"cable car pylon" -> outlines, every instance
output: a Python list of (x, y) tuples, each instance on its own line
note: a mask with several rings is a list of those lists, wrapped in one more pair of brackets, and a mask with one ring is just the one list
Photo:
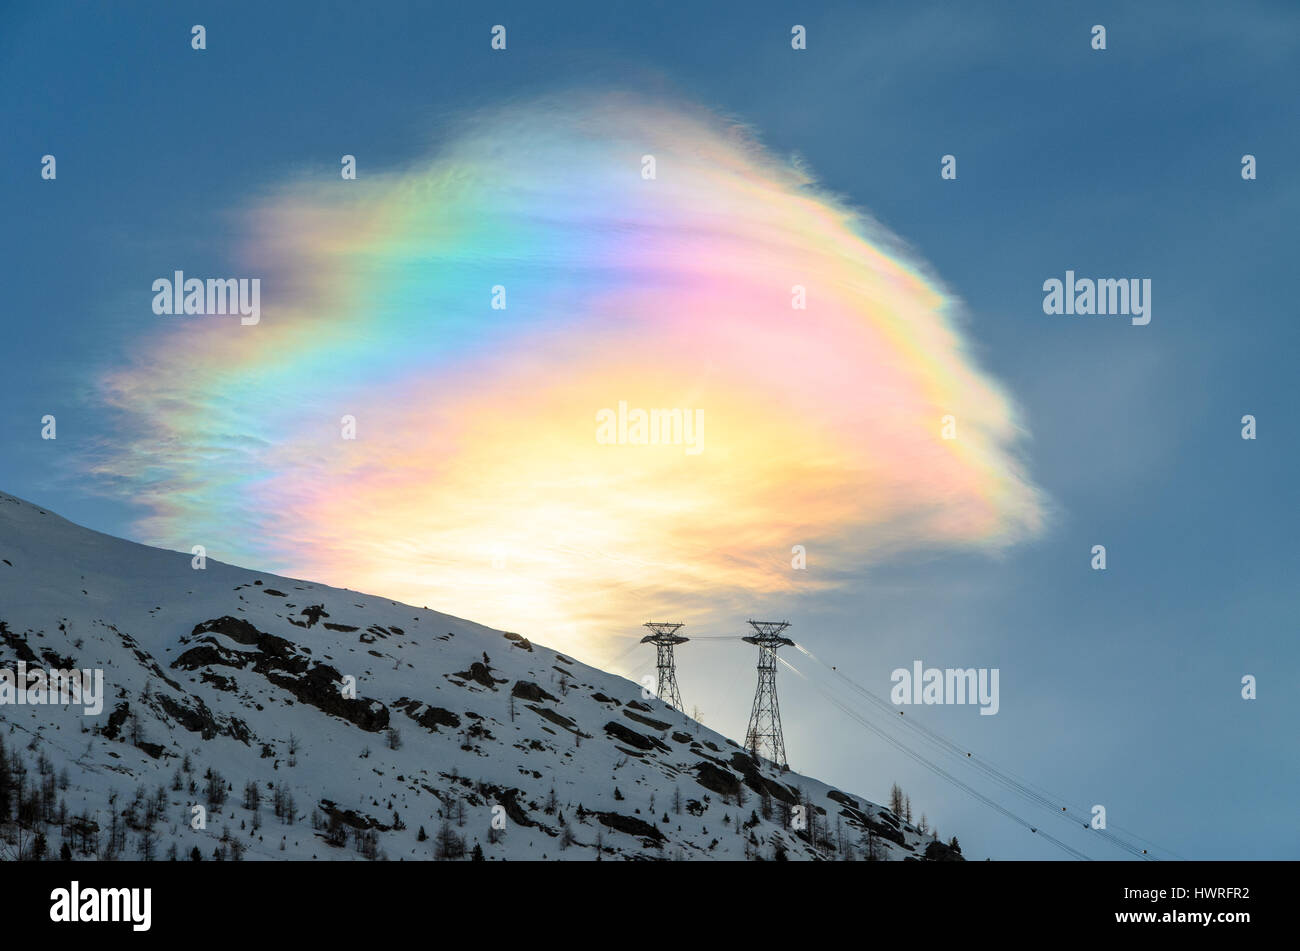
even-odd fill
[(677, 633), (684, 625), (683, 623), (661, 622), (646, 622), (643, 626), (654, 632), (642, 638), (641, 643), (653, 643), (657, 650), (657, 671), (658, 677), (657, 692), (658, 698), (680, 712), (684, 712), (675, 672), (674, 646), (687, 642), (688, 638)]
[(776, 650), (782, 646), (794, 646), (794, 642), (780, 634), (791, 625), (787, 621), (778, 622), (748, 620), (756, 634), (741, 639), (759, 647), (758, 681), (744, 746), (756, 756), (766, 754), (781, 770), (788, 768), (776, 689)]

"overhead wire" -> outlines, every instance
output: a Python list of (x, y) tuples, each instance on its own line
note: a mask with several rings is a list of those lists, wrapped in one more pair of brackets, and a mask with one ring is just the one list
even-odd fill
[[(1054, 815), (1091, 831), (1099, 838), (1143, 860), (1155, 860), (1149, 851), (1128, 840), (1135, 839), (1155, 848), (1155, 844), (1119, 826), (1113, 828), (1126, 834), (1122, 836), (1108, 828), (1094, 828), (1087, 815), (1040, 787), (996, 765), (922, 723), (824, 661), (803, 645), (796, 642), (795, 648), (834, 676), (840, 684), (887, 716), (887, 723), (901, 722), (919, 739), (932, 749), (960, 760), (1003, 789)], [(1077, 859), (1091, 860), (1090, 856), (1051, 835), (1026, 818), (965, 782), (865, 717), (808, 676), (784, 657), (778, 655), (777, 660), (809, 684), (849, 718), (956, 787)], [(692, 634), (689, 639), (704, 641), (734, 641), (744, 639), (740, 634)], [(642, 644), (639, 640), (617, 657), (614, 662), (622, 661)], [(1161, 849), (1176, 857), (1176, 853)]]
[[(952, 755), (971, 766), (1004, 788), (1028, 800), (1059, 818), (1065, 818), (1095, 833), (1097, 837), (1143, 860), (1155, 860), (1149, 851), (1131, 842), (1107, 828), (1095, 828), (1090, 821), (1091, 817), (1078, 810), (1071, 812), (1064, 800), (997, 766), (922, 723), (916, 717), (908, 717), (893, 704), (864, 687), (818, 657), (804, 646), (796, 643), (795, 648), (826, 669), (857, 694), (888, 715), (891, 721), (901, 722), (939, 750)], [(1154, 843), (1129, 833), (1133, 837), (1154, 846)]]
[(778, 655), (777, 660), (813, 687), (847, 716), (926, 768), (932, 771), (951, 784), (1033, 833), (1038, 835), (1068, 854), (1081, 861), (1092, 860), (1088, 855), (1035, 826), (1030, 822), (951, 774), (942, 767), (918, 753), (862, 716), (812, 680), (786, 659)]

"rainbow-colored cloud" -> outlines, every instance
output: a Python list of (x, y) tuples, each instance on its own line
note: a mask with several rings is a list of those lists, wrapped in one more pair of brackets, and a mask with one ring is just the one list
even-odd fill
[[(804, 170), (763, 150), (743, 128), (696, 109), (612, 95), (584, 100), (539, 100), (465, 123), (434, 157), (408, 170), (377, 173), (362, 160), (360, 177), (292, 185), (250, 210), (244, 276), (262, 277), (262, 321), (254, 327), (221, 317), (157, 318), (138, 362), (106, 376), (105, 398), (141, 423), (135, 435), (100, 465), (101, 472), (126, 479), (152, 512), (137, 528), (149, 542), (185, 549), (202, 542), (212, 556), (387, 595), (575, 647), (609, 629), (624, 630), (704, 597), (739, 604), (831, 583), (904, 549), (999, 549), (1040, 530), (1044, 504), (1013, 452), (1021, 430), (1005, 392), (975, 366), (953, 321), (954, 303), (879, 226), (816, 187)], [(701, 453), (673, 445), (609, 445), (597, 440), (597, 413), (628, 407), (698, 410), (704, 419)], [(807, 546), (809, 571), (790, 569), (793, 545)], [(941, 418), (955, 416), (958, 439), (941, 439)], [(340, 438), (344, 415), (356, 417), (356, 440)], [(795, 284), (806, 288), (807, 309), (792, 308)], [(656, 178), (642, 176), (644, 155), (654, 155)], [(490, 306), (497, 285), (505, 287), (505, 310)]]

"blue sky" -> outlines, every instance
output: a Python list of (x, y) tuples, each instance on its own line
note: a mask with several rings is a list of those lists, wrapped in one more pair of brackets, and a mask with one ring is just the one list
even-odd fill
[[(6, 298), (0, 416), (0, 487), (101, 531), (132, 536), (133, 500), (91, 483), (38, 436), (41, 415), (58, 415), (61, 444), (112, 425), (93, 402), (92, 380), (122, 360), (139, 314), (121, 303), (152, 279), (158, 255), (217, 260), (232, 243), (233, 212), (253, 194), (348, 150), (395, 168), (436, 144), (446, 119), (539, 89), (614, 85), (669, 91), (750, 123), (777, 154), (798, 153), (820, 180), (901, 235), (965, 303), (971, 345), (1025, 412), (1030, 472), (1055, 506), (1048, 531), (997, 559), (979, 555), (903, 559), (865, 574), (848, 590), (791, 602), (792, 635), (883, 695), (892, 669), (912, 663), (1001, 668), (1001, 713), (981, 718), (973, 708), (926, 708), (926, 722), (1071, 802), (1105, 804), (1111, 820), (1186, 858), (1300, 858), (1297, 610), (1297, 471), (1295, 274), (1300, 12), (1293, 4), (1087, 4), (1068, 10), (1036, 4), (754, 4), (503, 4), (449, 11), (423, 4), (8, 4), (0, 14), (0, 217), (0, 259)], [(795, 768), (880, 800), (897, 780), (946, 835), (958, 834), (969, 858), (1056, 858), (1060, 853), (862, 733), (794, 678), (781, 679), (787, 748)], [(681, 691), (713, 727), (739, 737), (750, 705), (752, 656), (700, 641), (681, 651)], [(1070, 269), (1094, 277), (1148, 277), (1153, 283), (1152, 323), (1045, 316), (1041, 283)], [(485, 56), (491, 24), (509, 26), (508, 56)], [(1067, 829), (1060, 835), (1101, 859), (1123, 854)], [(191, 23), (207, 26), (209, 50), (197, 57), (187, 44)], [(39, 179), (40, 155), (58, 155), (57, 187)], [(791, 56), (790, 24), (807, 26), (808, 51)], [(958, 180), (940, 181), (942, 154), (957, 155)], [(1107, 571), (1089, 569), (1091, 545), (1107, 545)], [(1259, 180), (1241, 180), (1242, 154), (1258, 156)], [(1242, 675), (1259, 677), (1259, 700), (1240, 699)], [(1092, 24), (1107, 26), (1108, 50), (1089, 48)], [(1242, 415), (1258, 418), (1258, 439), (1240, 439)]]

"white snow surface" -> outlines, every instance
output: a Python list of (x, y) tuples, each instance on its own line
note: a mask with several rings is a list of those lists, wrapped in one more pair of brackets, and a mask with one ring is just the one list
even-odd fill
[[(243, 843), (243, 860), (363, 860), (355, 830), (372, 829), (378, 858), (412, 861), (436, 858), (439, 838), (463, 840), (466, 859), (477, 844), (486, 860), (703, 860), (864, 858), (864, 819), (900, 842), (875, 834), (880, 859), (920, 858), (930, 839), (880, 806), (747, 755), (740, 746), (654, 698), (643, 700), (641, 686), (514, 635), (382, 598), (213, 562), (196, 571), (190, 554), (147, 547), (80, 527), (30, 503), (0, 492), (0, 666), (100, 668), (104, 673), (104, 711), (95, 718), (72, 706), (0, 704), (0, 734), (9, 753), (20, 751), (35, 782), (41, 754), (68, 785), (57, 792), (70, 816), (88, 815), (105, 839), (112, 811), (124, 809), (139, 791), (167, 802), (153, 828), (159, 860), (174, 843), (182, 859), (196, 846), (207, 861), (225, 836)], [(273, 815), (272, 794), (278, 788), (292, 794), (300, 816), (291, 824)], [(338, 813), (347, 843), (335, 845), (309, 819)], [(220, 808), (207, 800), (204, 773), (211, 768), (231, 787)], [(117, 858), (137, 859), (143, 830), (138, 815)], [(259, 829), (242, 800), (248, 782), (257, 783)], [(800, 804), (816, 833), (790, 828)], [(58, 824), (48, 827), (49, 852), (57, 854), (62, 841)], [(345, 699), (343, 677), (356, 678), (356, 701)], [(206, 828), (191, 828), (196, 804), (205, 810)], [(390, 748), (388, 726), (400, 733), (400, 747)]]

